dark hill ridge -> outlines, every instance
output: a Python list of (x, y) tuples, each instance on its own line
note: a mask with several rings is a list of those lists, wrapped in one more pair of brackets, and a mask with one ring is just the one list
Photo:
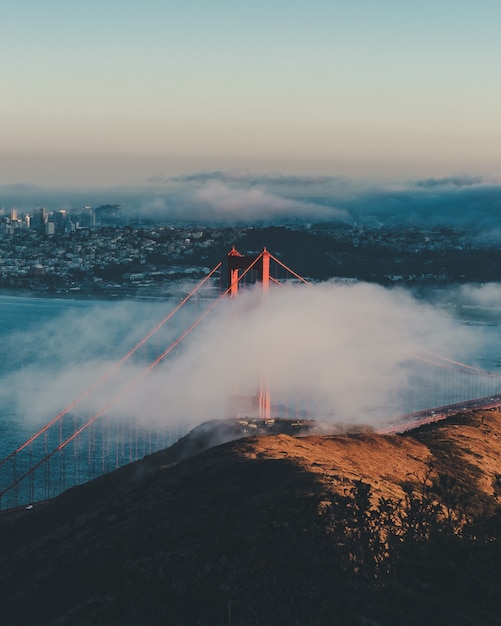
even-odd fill
[(467, 414), (402, 435), (379, 435), (369, 432), (345, 434), (312, 434), (313, 423), (260, 423), (247, 434), (243, 422), (216, 422), (201, 426), (172, 447), (66, 493), (59, 498), (14, 520), (5, 517), (0, 525), (0, 584), (2, 624), (163, 624), (188, 625), (307, 624), (499, 624), (500, 542), (501, 413), (493, 411)]

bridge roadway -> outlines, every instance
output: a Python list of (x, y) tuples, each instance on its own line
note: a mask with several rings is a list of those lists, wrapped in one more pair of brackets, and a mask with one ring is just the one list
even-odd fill
[(443, 420), (452, 415), (457, 414), (463, 411), (495, 409), (501, 407), (501, 394), (490, 396), (456, 403), (406, 414), (399, 416), (394, 423), (376, 430), (380, 434), (396, 434), (403, 433), (428, 424)]

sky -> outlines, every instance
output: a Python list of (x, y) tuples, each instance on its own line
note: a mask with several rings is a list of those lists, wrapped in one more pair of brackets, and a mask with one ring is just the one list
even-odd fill
[(355, 2), (336, 0), (253, 0), (212, 0), (140, 0), (35, 1), (16, 0), (2, 9), (0, 56), (2, 60), (2, 90), (0, 106), (0, 190), (19, 184), (64, 188), (136, 187), (197, 172), (234, 171), (264, 175), (276, 173), (292, 176), (326, 176), (389, 182), (468, 175), (494, 178), (501, 168), (501, 84), (499, 80), (501, 4), (498, 0), (420, 0), (359, 0)]

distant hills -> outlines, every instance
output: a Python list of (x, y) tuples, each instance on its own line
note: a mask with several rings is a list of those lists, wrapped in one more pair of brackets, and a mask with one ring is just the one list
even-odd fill
[(368, 431), (339, 434), (317, 432), (314, 422), (257, 424), (250, 435), (234, 422), (211, 422), (200, 426), (172, 447), (67, 492), (51, 502), (15, 516), (0, 515), (0, 577), (1, 623), (7, 626), (16, 624), (93, 625), (224, 625), (437, 624), (499, 624), (501, 569), (501, 412), (487, 411), (459, 415), (401, 436), (379, 435)]

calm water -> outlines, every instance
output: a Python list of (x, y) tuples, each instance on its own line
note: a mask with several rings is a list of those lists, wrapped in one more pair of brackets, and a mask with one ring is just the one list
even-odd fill
[[(163, 318), (181, 300), (175, 297), (158, 302), (146, 301), (113, 301), (78, 300), (0, 295), (0, 458), (11, 452), (96, 380), (98, 374), (88, 373), (89, 363), (107, 361), (112, 363), (118, 360)], [(87, 378), (80, 381), (73, 378), (71, 391), (64, 398), (64, 384), (61, 402), (56, 398), (47, 398), (43, 387), (48, 388), (59, 377), (63, 378), (70, 370), (78, 373), (80, 366), (87, 371)], [(171, 331), (163, 329), (156, 335), (163, 348), (170, 335), (177, 331), (175, 326)], [(140, 364), (150, 363), (155, 354), (148, 354), (145, 348), (140, 355)], [(182, 314), (189, 318), (190, 312)]]
[[(39, 340), (40, 331), (48, 325), (58, 324), (68, 312), (78, 313), (90, 309), (94, 303), (89, 301), (83, 301), (0, 295), (0, 382), (0, 434), (0, 454), (2, 458), (30, 435), (33, 428), (20, 418), (13, 395), (8, 394), (16, 373), (26, 367), (33, 349)], [(38, 347), (37, 367), (42, 368), (47, 365), (50, 357), (42, 345)], [(26, 381), (25, 393), (30, 394), (30, 381)]]

